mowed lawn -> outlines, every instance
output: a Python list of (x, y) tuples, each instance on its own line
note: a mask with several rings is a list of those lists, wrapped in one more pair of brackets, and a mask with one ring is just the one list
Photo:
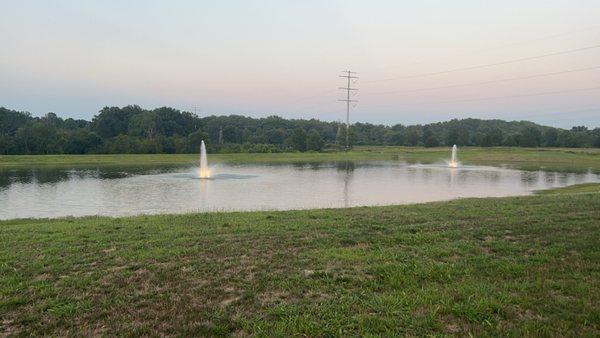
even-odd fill
[(431, 334), (600, 336), (600, 185), (587, 185), (528, 197), (470, 199), (416, 205), (304, 211), (190, 214), (123, 218), (81, 218), (50, 220), (17, 220), (0, 222), (0, 334), (42, 335), (270, 335), (424, 335)]

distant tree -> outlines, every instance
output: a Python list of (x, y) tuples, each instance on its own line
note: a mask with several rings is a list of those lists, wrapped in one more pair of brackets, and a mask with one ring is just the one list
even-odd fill
[(145, 111), (131, 116), (128, 121), (127, 132), (128, 135), (133, 136), (145, 138), (154, 138), (160, 135), (164, 135), (161, 132), (160, 122), (158, 116), (153, 112), (149, 112)]
[(440, 143), (438, 139), (435, 135), (430, 135), (425, 141), (425, 147), (436, 147), (440, 145)]
[(583, 126), (578, 126), (580, 127), (575, 127), (571, 130), (576, 133), (578, 141), (577, 147), (592, 147), (594, 143), (594, 130), (590, 131), (587, 127)]
[(427, 125), (426, 125), (422, 127), (421, 138), (420, 142), (425, 145), (426, 145), (428, 140), (433, 136), (434, 136), (434, 133), (431, 126)]
[(574, 139), (573, 134), (571, 131), (567, 130), (563, 130), (559, 132), (557, 140), (558, 146), (563, 147), (574, 147), (576, 143)]
[(530, 126), (521, 131), (518, 136), (517, 140), (519, 146), (524, 147), (539, 147), (541, 143), (541, 133), (539, 129)]
[(501, 129), (497, 127), (492, 127), (486, 135), (486, 142), (491, 146), (497, 146), (501, 145), (504, 137), (503, 133)]
[(139, 139), (125, 135), (121, 134), (111, 139), (107, 142), (105, 142), (104, 147), (104, 151), (108, 153), (124, 154), (131, 153), (138, 153), (139, 145)]
[(209, 137), (207, 133), (199, 130), (192, 133), (188, 135), (189, 148), (189, 152), (195, 153), (200, 151), (201, 140), (206, 142), (209, 141)]
[(550, 128), (545, 130), (544, 131), (542, 135), (542, 146), (549, 147), (554, 147), (558, 146), (558, 132), (555, 128)]
[(588, 127), (574, 127), (571, 131), (573, 143), (572, 146), (575, 147), (588, 147), (592, 146), (593, 142), (593, 137), (592, 135), (587, 128)]
[(303, 128), (298, 128), (293, 131), (293, 132), (288, 142), (293, 149), (303, 152), (306, 151), (306, 139), (307, 135)]
[[(147, 138), (139, 140), (136, 145), (131, 151), (132, 152), (146, 154), (150, 154), (163, 153), (163, 142), (164, 138)], [(166, 146), (169, 148), (171, 145)]]
[(485, 133), (481, 131), (476, 131), (476, 132), (472, 134), (472, 139), (471, 144), (480, 146), (487, 147), (491, 146), (491, 142)]
[(222, 129), (223, 131), (223, 138), (224, 142), (233, 143), (242, 143), (243, 138), (242, 131), (238, 127), (231, 125), (227, 125)]
[(0, 134), (0, 154), (5, 155), (13, 154), (15, 152), (13, 142), (13, 138), (7, 135)]
[(346, 127), (340, 123), (337, 126), (337, 128), (335, 142), (338, 146), (344, 146), (345, 144)]
[(72, 118), (68, 118), (63, 121), (62, 126), (65, 129), (70, 130), (74, 130), (79, 129), (88, 128), (90, 124), (88, 121), (80, 119), (76, 120)]
[(29, 123), (30, 123), (34, 120), (29, 113), (10, 110), (0, 106), (0, 134), (14, 135), (18, 128), (22, 127)]
[(176, 109), (168, 107), (160, 107), (152, 110), (153, 115), (156, 116), (157, 126), (157, 135), (160, 135), (170, 137), (176, 135), (186, 135), (193, 131), (192, 125), (196, 122), (194, 116), (188, 113), (180, 111)]
[(445, 144), (450, 146), (454, 145), (463, 146), (469, 145), (470, 134), (467, 128), (463, 124), (462, 126), (459, 120), (455, 120), (450, 121), (451, 125), (448, 130)]
[(80, 129), (74, 131), (69, 134), (64, 146), (64, 152), (70, 154), (82, 154), (94, 152), (97, 152), (100, 148), (102, 144), (102, 140), (96, 133), (88, 131), (84, 129)]
[(405, 141), (405, 126), (404, 126), (400, 124), (397, 124), (393, 126), (388, 130), (386, 130), (386, 132), (384, 136), (384, 143), (387, 145), (403, 145)]
[(483, 147), (489, 147), (493, 146), (492, 136), (488, 133), (484, 134), (480, 145)]
[(163, 148), (164, 152), (171, 153), (177, 153), (179, 154), (184, 153), (188, 153), (188, 147), (189, 143), (188, 142), (187, 137), (181, 136), (176, 136), (178, 135), (167, 138), (170, 148), (163, 144)]
[(508, 134), (510, 135), (506, 135), (506, 136), (503, 140), (502, 145), (504, 146), (513, 147), (518, 146), (517, 136), (514, 134)]
[(285, 130), (282, 128), (276, 128), (278, 129), (274, 129), (266, 131), (266, 133), (267, 141), (272, 144), (281, 145), (283, 144), (286, 136)]
[[(162, 107), (149, 110), (133, 105), (122, 107), (105, 107), (90, 121), (68, 118), (64, 120), (53, 112), (40, 117), (32, 117), (29, 113), (0, 108), (0, 154), (98, 153), (133, 153), (137, 152), (154, 153), (165, 152), (169, 153), (198, 152), (201, 140), (205, 141), (210, 152), (271, 152), (295, 150), (301, 151), (321, 149), (327, 144), (335, 144), (342, 149), (346, 143), (346, 126), (340, 123), (315, 120), (290, 120), (275, 116), (264, 118), (253, 118), (237, 115), (199, 117), (193, 114), (168, 107)], [(591, 130), (584, 126), (576, 126), (569, 130), (542, 126), (526, 121), (514, 121), (467, 119), (449, 121), (422, 125), (404, 126), (400, 124), (392, 126), (358, 123), (351, 125), (349, 131), (349, 145), (381, 145), (434, 146), (439, 145), (510, 146), (583, 147), (600, 146), (600, 132), (598, 128)]]
[(129, 123), (129, 119), (133, 116), (143, 113), (143, 110), (138, 106), (128, 106), (123, 108), (115, 107), (105, 107), (100, 112), (92, 121), (92, 130), (102, 137), (105, 138), (111, 138), (118, 135), (127, 134)]
[(62, 125), (62, 119), (61, 119), (54, 113), (52, 112), (48, 112), (41, 120), (41, 122), (53, 128), (60, 128)]
[(421, 137), (419, 127), (417, 126), (411, 126), (406, 128), (406, 130), (405, 145), (410, 146), (417, 146)]
[(593, 147), (600, 147), (600, 128), (595, 128), (595, 129), (591, 131), (591, 143)]
[(358, 138), (357, 133), (352, 126), (348, 129), (345, 124), (338, 123), (336, 127), (337, 128), (336, 132), (335, 141), (336, 144), (339, 149), (344, 149), (346, 146), (346, 135), (348, 132), (348, 145), (350, 149), (357, 143), (356, 140)]
[(321, 151), (324, 145), (324, 142), (319, 132), (313, 129), (308, 134), (306, 140), (306, 146), (307, 150), (314, 151)]
[(19, 128), (15, 134), (15, 140), (20, 151), (20, 153), (29, 154), (40, 154), (61, 153), (62, 151), (56, 147), (57, 135), (55, 128), (48, 126), (41, 122), (35, 122)]

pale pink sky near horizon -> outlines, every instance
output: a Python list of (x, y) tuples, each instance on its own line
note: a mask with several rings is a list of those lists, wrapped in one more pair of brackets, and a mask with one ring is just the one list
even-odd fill
[(276, 114), (288, 118), (344, 119), (344, 105), (336, 101), (343, 94), (335, 89), (344, 84), (338, 72), (348, 68), (359, 72), (359, 102), (352, 112), (352, 121), (392, 124), (424, 123), (467, 117), (515, 120), (526, 119), (545, 124), (566, 127), (577, 125), (600, 127), (600, 47), (502, 65), (424, 76), (417, 75), (489, 64), (600, 45), (600, 0), (561, 1), (423, 1), (408, 4), (395, 1), (305, 1), (301, 3), (274, 1), (224, 1), (217, 3), (189, 1), (118, 1), (84, 2), (74, 1), (0, 1), (0, 107), (30, 111), (36, 116), (52, 111), (64, 117), (91, 118), (102, 107), (135, 104), (148, 108), (166, 105), (190, 111), (197, 106), (199, 115), (218, 114), (240, 114), (259, 117)]

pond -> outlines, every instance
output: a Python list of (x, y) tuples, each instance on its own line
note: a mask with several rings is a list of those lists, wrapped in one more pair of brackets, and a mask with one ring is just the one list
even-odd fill
[(566, 186), (579, 183), (600, 182), (600, 173), (564, 173), (541, 171), (526, 171), (490, 166), (462, 166), (450, 169), (446, 164), (416, 164), (394, 161), (382, 162), (340, 162), (281, 164), (216, 165), (211, 167), (212, 175), (211, 179), (198, 179), (198, 166), (176, 167), (124, 167), (15, 169), (0, 171), (0, 219), (31, 218), (47, 218), (90, 215), (121, 216), (144, 214), (177, 213), (218, 211), (280, 210), (402, 204), (446, 200), (469, 197), (493, 197), (530, 194), (535, 190)]

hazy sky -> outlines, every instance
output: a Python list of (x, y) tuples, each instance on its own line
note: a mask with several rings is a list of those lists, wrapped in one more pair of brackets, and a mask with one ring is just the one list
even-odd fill
[[(413, 124), (467, 117), (533, 120), (545, 124), (566, 127), (577, 125), (600, 127), (600, 0), (404, 1), (250, 1), (107, 1), (20, 1), (0, 0), (0, 106), (27, 111), (39, 116), (51, 110), (62, 116), (90, 119), (103, 106), (137, 104), (149, 108), (165, 105), (191, 111), (195, 108), (199, 115), (236, 113), (253, 116), (279, 115), (285, 117), (343, 120), (346, 108), (338, 100), (343, 94), (335, 88), (345, 85), (338, 72), (349, 68), (358, 72), (359, 103), (351, 112), (352, 121)], [(566, 53), (515, 62), (508, 61), (558, 53)], [(488, 68), (475, 66), (502, 63)]]

